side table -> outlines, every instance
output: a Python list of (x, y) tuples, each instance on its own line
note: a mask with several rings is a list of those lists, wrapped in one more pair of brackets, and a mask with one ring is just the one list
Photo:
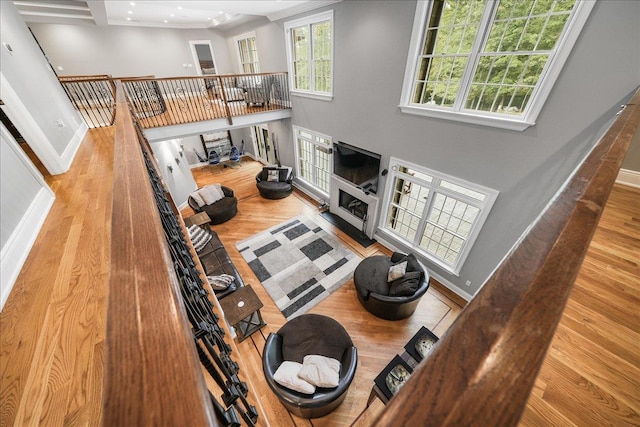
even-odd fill
[(211, 220), (207, 213), (204, 211), (184, 219), (185, 226), (190, 227), (188, 226), (195, 225), (200, 225), (209, 223)]
[(260, 311), (263, 305), (251, 286), (247, 285), (238, 289), (219, 301), (228, 323), (235, 328), (238, 336), (238, 341), (241, 342), (250, 335), (266, 325), (262, 318)]

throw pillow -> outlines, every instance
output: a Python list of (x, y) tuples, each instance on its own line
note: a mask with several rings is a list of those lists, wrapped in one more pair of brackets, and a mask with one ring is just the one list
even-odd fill
[(422, 273), (424, 272), (421, 266), (413, 253), (407, 255), (407, 267), (406, 271), (409, 272), (418, 271)]
[(210, 185), (203, 188), (199, 192), (202, 198), (207, 205), (210, 205), (225, 197), (224, 193), (221, 189), (220, 184), (213, 184), (215, 185)]
[(267, 181), (270, 182), (279, 182), (279, 171), (277, 170), (269, 170), (268, 172)]
[(227, 274), (223, 274), (216, 276), (207, 276), (208, 281), (214, 291), (219, 291), (227, 289), (231, 283), (235, 281), (235, 277)]
[(199, 226), (195, 225), (190, 225), (187, 229), (190, 239), (193, 245), (196, 252), (202, 251), (212, 238), (212, 236), (210, 232)]
[(202, 197), (199, 192), (201, 191), (199, 190), (198, 190), (194, 192), (190, 194), (190, 195), (197, 204), (199, 208), (203, 206), (206, 205), (206, 204), (202, 198)]
[(317, 387), (330, 388), (337, 387), (339, 382), (339, 375), (341, 364), (339, 360), (319, 355), (308, 355), (304, 357), (303, 366), (298, 375), (298, 377)]
[(392, 265), (389, 269), (388, 273), (387, 282), (391, 282), (404, 276), (406, 271), (407, 265), (407, 261), (403, 261), (403, 262), (396, 264)]
[(396, 280), (391, 283), (389, 295), (392, 296), (410, 296), (414, 294), (419, 287), (420, 283), (420, 279), (421, 273), (416, 271), (417, 272), (408, 272), (402, 277)]
[(308, 394), (314, 394), (316, 387), (297, 376), (303, 366), (302, 364), (290, 361), (284, 361), (279, 367), (274, 374), (274, 380), (282, 386), (301, 393)]

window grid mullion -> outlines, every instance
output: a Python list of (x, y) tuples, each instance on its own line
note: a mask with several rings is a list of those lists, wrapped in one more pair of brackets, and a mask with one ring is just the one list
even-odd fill
[(466, 100), (470, 92), (473, 79), (481, 54), (482, 50), (485, 45), (489, 35), (492, 20), (497, 12), (497, 7), (499, 2), (493, 0), (489, 0), (485, 6), (482, 18), (478, 28), (478, 32), (476, 36), (472, 50), (469, 56), (467, 65), (461, 79), (460, 86), (453, 107), (453, 111), (463, 111)]
[(434, 198), (435, 190), (439, 185), (440, 179), (436, 178), (427, 186), (428, 190), (428, 194), (425, 201), (425, 206), (423, 210), (422, 216), (420, 220), (417, 228), (416, 235), (414, 240), (414, 244), (419, 247), (423, 236), (425, 231), (426, 226), (428, 222), (428, 217), (431, 212)]

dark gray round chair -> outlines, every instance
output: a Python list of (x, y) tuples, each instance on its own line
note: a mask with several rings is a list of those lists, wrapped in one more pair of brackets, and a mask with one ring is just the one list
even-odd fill
[[(267, 199), (280, 199), (288, 197), (292, 193), (293, 189), (292, 183), (293, 179), (292, 169), (285, 167), (265, 167), (255, 176), (257, 187), (261, 196)], [(269, 181), (268, 179), (269, 171), (278, 171), (278, 181)]]
[[(295, 318), (288, 322), (276, 333), (271, 333), (266, 341), (263, 353), (263, 369), (268, 385), (288, 411), (302, 418), (317, 418), (328, 414), (334, 410), (341, 404), (354, 377), (357, 365), (357, 351), (344, 327), (332, 318), (315, 314), (306, 314)], [(335, 388), (322, 388), (318, 387), (313, 395), (304, 394), (283, 387), (274, 380), (274, 374), (282, 362), (286, 360), (302, 363), (305, 355), (320, 355), (333, 358), (341, 361), (341, 368), (339, 376), (339, 385)]]
[(399, 253), (394, 253), (391, 257), (380, 255), (365, 258), (356, 268), (354, 272), (354, 282), (358, 299), (366, 310), (378, 317), (388, 320), (399, 320), (411, 316), (415, 311), (422, 297), (428, 291), (430, 278), (427, 268), (411, 254), (406, 273), (419, 271), (414, 291), (407, 295), (390, 295), (391, 284), (387, 282), (388, 269), (393, 265), (409, 256)]
[(214, 225), (223, 223), (234, 217), (237, 213), (237, 207), (238, 201), (234, 194), (233, 190), (229, 187), (221, 186), (223, 192), (225, 197), (212, 204), (200, 207), (196, 201), (190, 196), (188, 198), (188, 203), (195, 213), (206, 212), (211, 220), (210, 224)]

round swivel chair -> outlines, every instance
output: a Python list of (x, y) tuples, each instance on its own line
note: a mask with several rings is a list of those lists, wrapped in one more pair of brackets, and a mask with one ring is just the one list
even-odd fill
[[(408, 256), (400, 253), (394, 253), (391, 257), (380, 255), (367, 257), (357, 266), (354, 272), (354, 282), (358, 299), (366, 310), (378, 317), (388, 320), (399, 320), (411, 316), (415, 311), (422, 297), (428, 291), (430, 278), (427, 268), (412, 255)], [(407, 272), (421, 272), (416, 280), (415, 292), (408, 294), (394, 296), (390, 294), (390, 285), (387, 281), (389, 268), (395, 263), (410, 257)]]
[[(266, 341), (263, 353), (263, 369), (268, 385), (288, 411), (302, 418), (317, 418), (328, 414), (334, 410), (341, 404), (354, 377), (357, 365), (357, 351), (344, 327), (332, 318), (315, 314), (304, 314), (289, 321), (276, 333), (271, 333)], [(332, 388), (324, 388), (318, 387), (313, 395), (304, 394), (283, 387), (274, 380), (274, 374), (282, 362), (286, 360), (302, 363), (305, 355), (320, 355), (336, 359), (341, 362), (338, 387)]]

